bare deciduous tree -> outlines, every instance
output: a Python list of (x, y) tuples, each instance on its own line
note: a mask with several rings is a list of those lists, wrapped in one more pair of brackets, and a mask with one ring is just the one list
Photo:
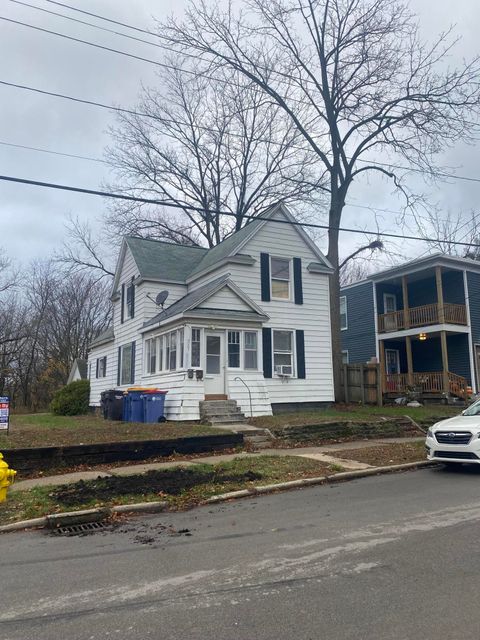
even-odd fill
[(418, 221), (419, 233), (427, 241), (429, 249), (446, 254), (472, 258), (476, 260), (480, 259), (480, 248), (475, 246), (466, 246), (455, 244), (457, 242), (475, 245), (480, 244), (480, 222), (475, 211), (471, 211), (467, 216), (463, 212), (454, 213), (450, 211), (443, 215), (439, 215), (437, 211), (428, 212)]
[(247, 215), (255, 215), (281, 199), (286, 203), (303, 203), (315, 196), (318, 202), (322, 190), (321, 176), (316, 176), (318, 162), (287, 115), (254, 83), (230, 72), (213, 79), (200, 74), (186, 76), (180, 71), (167, 71), (160, 76), (158, 89), (144, 89), (142, 102), (136, 110), (150, 117), (121, 113), (119, 126), (111, 131), (115, 145), (107, 151), (106, 158), (117, 171), (120, 180), (113, 189), (136, 196), (159, 199), (179, 206), (175, 212), (149, 205), (115, 203), (106, 223), (115, 235), (127, 233), (165, 239), (175, 242), (213, 246), (248, 222)]
[[(375, 172), (385, 175), (409, 198), (407, 172), (393, 166), (398, 164), (427, 171), (430, 176), (438, 175), (436, 160), (439, 152), (449, 145), (472, 137), (471, 121), (478, 115), (480, 85), (478, 79), (480, 67), (478, 57), (455, 68), (448, 65), (448, 57), (455, 43), (450, 30), (443, 33), (431, 44), (422, 41), (416, 19), (405, 3), (398, 0), (254, 0), (226, 4), (197, 0), (191, 2), (184, 20), (170, 20), (160, 26), (160, 35), (181, 53), (198, 57), (196, 68), (210, 74), (229, 70), (256, 84), (289, 118), (296, 131), (315, 154), (328, 178), (329, 206), (328, 258), (336, 270), (331, 289), (332, 337), (336, 396), (340, 396), (341, 349), (339, 303), (339, 229), (346, 197), (354, 181), (364, 174)], [(380, 157), (385, 164), (373, 162)]]

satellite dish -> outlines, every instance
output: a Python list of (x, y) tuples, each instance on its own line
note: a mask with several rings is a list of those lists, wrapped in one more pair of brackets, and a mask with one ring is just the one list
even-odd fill
[(155, 299), (155, 303), (157, 306), (161, 306), (163, 310), (163, 307), (165, 302), (168, 297), (169, 293), (168, 290), (164, 290), (157, 294), (157, 295)]

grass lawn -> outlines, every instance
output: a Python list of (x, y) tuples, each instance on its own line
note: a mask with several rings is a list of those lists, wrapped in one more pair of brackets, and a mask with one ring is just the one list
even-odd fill
[(424, 441), (420, 442), (398, 443), (371, 447), (345, 450), (334, 452), (328, 452), (329, 455), (336, 456), (346, 459), (350, 459), (365, 463), (374, 466), (382, 466), (412, 462), (415, 462), (426, 459), (426, 455)]
[(77, 416), (57, 416), (47, 413), (39, 414), (12, 415), (9, 436), (0, 434), (0, 450), (15, 448), (85, 444), (119, 441), (150, 439), (166, 439), (202, 435), (218, 434), (222, 432), (194, 422), (170, 422), (158, 424), (143, 424), (108, 421), (95, 415)]
[(255, 458), (237, 458), (231, 461), (215, 465), (201, 465), (185, 468), (179, 467), (128, 477), (109, 477), (57, 487), (53, 486), (10, 492), (6, 502), (0, 504), (0, 525), (57, 512), (145, 501), (166, 500), (173, 509), (187, 508), (203, 502), (212, 495), (250, 487), (303, 478), (334, 474), (344, 469), (338, 465), (328, 465), (318, 461), (295, 457), (260, 456)]
[(335, 420), (374, 421), (382, 420), (382, 417), (390, 418), (401, 417), (407, 415), (419, 423), (442, 419), (460, 414), (461, 408), (442, 405), (428, 405), (420, 407), (394, 406), (379, 407), (375, 406), (339, 404), (331, 408), (305, 412), (298, 412), (269, 416), (263, 416), (250, 419), (249, 422), (259, 427), (274, 428), (281, 428), (287, 426), (314, 424)]

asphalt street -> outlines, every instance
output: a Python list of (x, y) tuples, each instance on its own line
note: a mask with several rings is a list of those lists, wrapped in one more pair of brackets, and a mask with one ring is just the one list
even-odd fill
[(305, 640), (476, 639), (480, 638), (480, 470), (446, 471), (439, 467), (406, 473), (372, 477), (347, 483), (293, 491), (184, 512), (128, 520), (112, 530), (81, 537), (56, 537), (41, 531), (0, 536), (0, 639), (5, 640), (94, 640), (108, 638), (190, 640)]

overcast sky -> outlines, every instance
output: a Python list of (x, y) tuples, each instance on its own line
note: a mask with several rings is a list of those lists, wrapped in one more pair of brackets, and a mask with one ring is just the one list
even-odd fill
[[(134, 106), (142, 83), (148, 86), (156, 82), (154, 66), (0, 20), (0, 80), (116, 105)], [(0, 142), (37, 147), (102, 159), (105, 146), (109, 143), (107, 127), (115, 122), (115, 117), (108, 111), (0, 85)], [(99, 198), (0, 182), (0, 246), (12, 257), (23, 260), (47, 255), (60, 248), (65, 235), (65, 221), (70, 213), (98, 225), (106, 204)], [(107, 165), (91, 160), (81, 160), (20, 149), (0, 144), (0, 173), (38, 180), (97, 188), (111, 177)], [(411, 5), (418, 13), (426, 36), (432, 36), (454, 23), (462, 39), (457, 51), (457, 60), (477, 54), (480, 28), (480, 8), (476, 0), (458, 0), (454, 3), (431, 0), (415, 0)], [(158, 60), (161, 52), (156, 48), (122, 38), (14, 3), (9, 0), (1, 0), (1, 16), (57, 31)], [(143, 28), (152, 28), (152, 15), (163, 18), (172, 12), (180, 14), (186, 0), (72, 0), (71, 4)], [(431, 200), (439, 203), (444, 213), (450, 210), (468, 212), (477, 207), (480, 183), (453, 181), (432, 191)], [(391, 185), (377, 179), (360, 183), (351, 191), (349, 201), (355, 204), (398, 210), (402, 203), (391, 191)], [(479, 145), (460, 145), (446, 154), (443, 160), (459, 174), (480, 177), (478, 158)], [(360, 208), (347, 208), (343, 225), (364, 228), (372, 226), (372, 213)], [(26, 0), (30, 4), (79, 18), (90, 19), (39, 0)], [(393, 215), (379, 213), (381, 230), (399, 231)], [(412, 257), (426, 250), (422, 243), (411, 243), (403, 248)], [(359, 239), (343, 234), (344, 249), (354, 245)]]

